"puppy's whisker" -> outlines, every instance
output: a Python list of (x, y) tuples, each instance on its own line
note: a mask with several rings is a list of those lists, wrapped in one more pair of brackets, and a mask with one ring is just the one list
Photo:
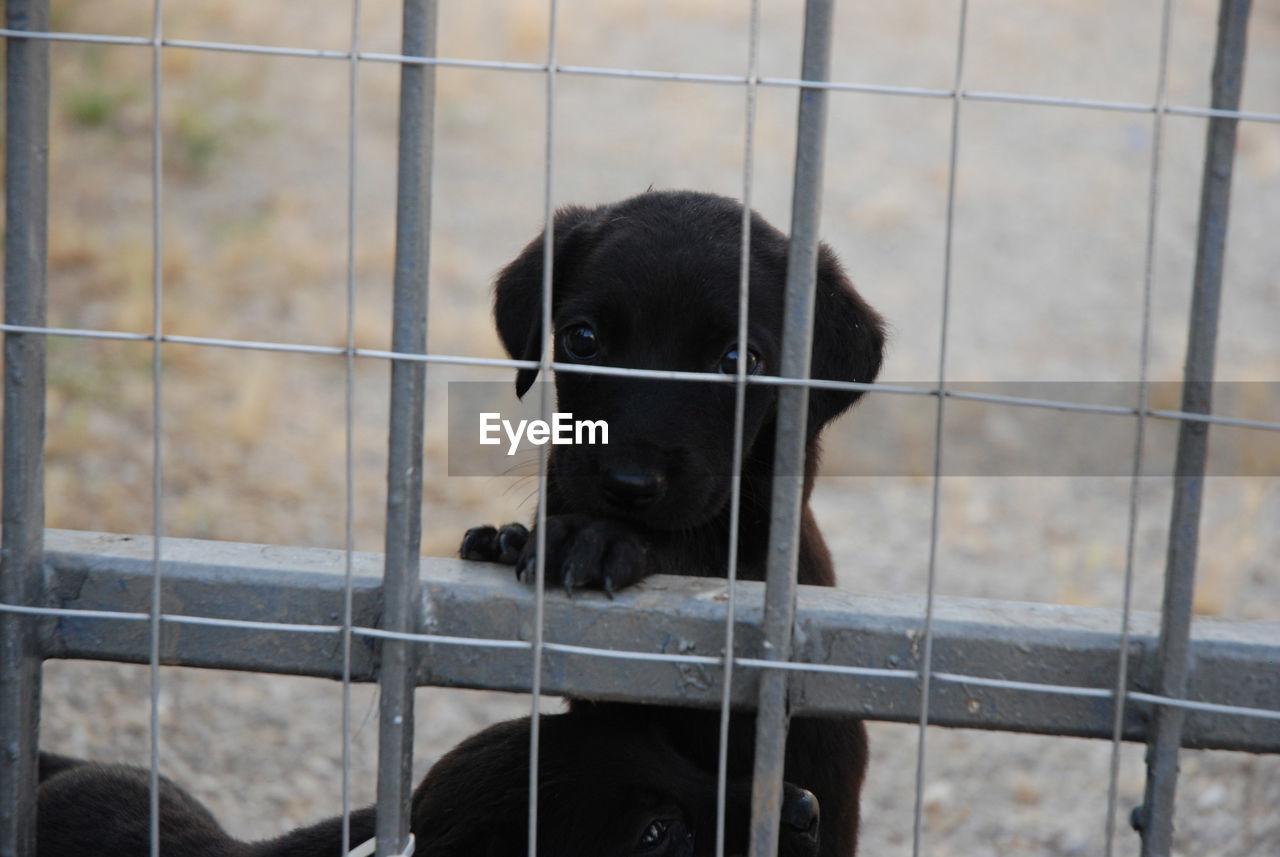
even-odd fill
[(536, 477), (532, 476), (524, 476), (522, 475), (509, 480), (507, 487), (502, 492), (503, 496), (510, 496), (516, 489), (524, 486), (531, 481), (536, 481)]
[[(502, 475), (507, 476), (513, 475), (526, 476), (536, 476), (538, 457), (536, 453), (530, 452), (524, 452), (517, 456), (513, 456), (511, 464), (503, 470)], [(519, 473), (515, 472), (522, 469), (525, 472)]]

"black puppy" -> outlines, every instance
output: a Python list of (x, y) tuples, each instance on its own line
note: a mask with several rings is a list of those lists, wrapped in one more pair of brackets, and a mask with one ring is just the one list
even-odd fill
[[(41, 752), (39, 759), (40, 784), (37, 792), (36, 857), (150, 857), (150, 774), (145, 768), (116, 764), (101, 764)], [(202, 803), (170, 779), (161, 776), (159, 795), (160, 822), (159, 831), (161, 857), (339, 857), (349, 849), (342, 848), (342, 825), (340, 816), (291, 832), (273, 840), (247, 844), (232, 837)], [(350, 814), (350, 848), (374, 836), (375, 812), (370, 807)]]
[[(730, 199), (697, 192), (649, 192), (612, 205), (564, 208), (555, 218), (552, 292), (554, 359), (559, 363), (734, 374), (743, 350), (749, 374), (772, 374), (779, 368), (788, 244), (786, 237), (753, 212), (751, 219), (747, 342), (737, 341), (742, 207)], [(556, 377), (557, 411), (609, 424), (609, 445), (553, 446), (549, 460), (545, 566), (548, 584), (614, 590), (655, 573), (715, 576), (727, 573), (734, 391), (731, 384), (650, 380), (561, 372)], [(849, 857), (856, 849), (858, 795), (865, 762), (865, 732), (858, 722), (796, 718), (789, 737), (786, 778), (812, 788), (828, 811), (821, 850), (824, 857)], [(856, 292), (829, 248), (822, 245), (818, 261), (811, 376), (818, 379), (871, 382), (879, 371), (884, 343), (883, 321)], [(737, 576), (763, 580), (770, 516), (777, 395), (774, 386), (750, 385), (746, 395)], [(544, 241), (540, 236), (500, 273), (495, 286), (495, 320), (502, 342), (512, 357), (536, 361), (543, 348), (541, 306)], [(778, 475), (804, 478), (798, 578), (803, 584), (834, 585), (832, 559), (807, 505), (817, 467), (819, 432), (859, 397), (857, 392), (813, 389), (809, 395), (804, 473)], [(535, 562), (535, 539), (516, 523), (502, 528), (478, 527), (466, 533), (460, 552), (465, 558), (514, 562), (519, 576), (528, 576)], [(673, 729), (673, 738), (710, 765), (716, 719), (710, 715), (659, 708), (653, 716)], [(732, 765), (735, 773), (751, 770), (750, 721), (737, 718)], [(516, 394), (524, 396), (535, 379), (536, 369), (517, 372)]]
[[(583, 704), (568, 714), (542, 716), (540, 733), (538, 854), (544, 857), (594, 857), (696, 857), (715, 854), (717, 777), (673, 746), (663, 728), (629, 708)], [(430, 855), (524, 855), (527, 851), (529, 720), (503, 723), (468, 739), (436, 764), (415, 793), (412, 826), (419, 841), (431, 841)], [(780, 856), (816, 857), (819, 841), (818, 802), (812, 793), (787, 783), (781, 815)], [(749, 775), (728, 779), (726, 793), (726, 855), (747, 855), (751, 785)]]
[[(538, 854), (544, 857), (696, 857), (715, 854), (716, 780), (682, 756), (650, 725), (617, 722), (616, 712), (589, 711), (542, 717), (540, 738)], [(433, 766), (413, 795), (411, 825), (418, 857), (523, 857), (527, 852), (529, 722), (528, 718), (499, 724), (467, 739)], [(37, 857), (147, 857), (149, 853), (149, 774), (145, 769), (122, 765), (102, 765), (41, 753), (37, 817)], [(244, 844), (227, 834), (206, 807), (172, 781), (162, 778), (160, 794), (160, 853), (166, 857), (341, 857), (341, 818), (333, 818), (268, 841)], [(782, 815), (781, 856), (812, 857), (817, 854), (818, 808), (813, 794), (787, 784)], [(750, 780), (737, 779), (728, 783), (726, 854), (745, 855), (749, 813)], [(350, 814), (350, 848), (374, 836), (375, 810), (367, 807)]]

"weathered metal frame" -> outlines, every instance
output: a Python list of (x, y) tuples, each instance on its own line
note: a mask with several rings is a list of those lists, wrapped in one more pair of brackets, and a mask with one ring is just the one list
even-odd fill
[[(1228, 115), (1208, 118), (1195, 263), (1183, 379), (1182, 412), (1211, 414), (1215, 356), (1238, 119)], [(1190, 645), (1196, 563), (1210, 424), (1183, 420), (1179, 427), (1159, 641), (1159, 670), (1155, 687), (1160, 694), (1180, 699), (1186, 692), (1192, 657)], [(1149, 742), (1146, 790), (1142, 807), (1133, 820), (1142, 835), (1142, 857), (1164, 857), (1172, 852), (1174, 803), (1178, 774), (1178, 753), (1187, 712), (1171, 705), (1158, 708)], [(1251, 0), (1221, 0), (1212, 78), (1212, 109), (1235, 112), (1240, 103)]]
[[(780, 376), (801, 379), (810, 377), (815, 291), (825, 146), (827, 92), (821, 88), (801, 87), (799, 94), (792, 208), (786, 278)], [(766, 567), (766, 603), (762, 622), (764, 659), (784, 662), (792, 659), (800, 531), (803, 504), (809, 388), (802, 385), (779, 388), (769, 539)], [(766, 671), (759, 679), (752, 798), (752, 828), (749, 857), (776, 857), (783, 788), (783, 769), (788, 722), (792, 709), (786, 672)], [(806, 0), (800, 77), (807, 82), (829, 80), (833, 0)]]
[[(395, 269), (393, 291), (392, 349), (396, 354), (426, 354), (430, 245), (435, 69), (431, 65), (406, 63), (401, 66)], [(422, 464), (425, 417), (426, 363), (393, 359), (391, 368), (385, 544), (380, 628), (401, 633), (415, 631), (418, 619), (411, 607), (417, 595), (422, 522)], [(382, 640), (379, 653), (379, 733), (377, 857), (403, 853), (409, 838), (409, 797), (412, 793), (414, 681), (417, 653), (412, 645), (393, 637)], [(437, 6), (435, 0), (404, 0), (401, 53), (425, 58), (436, 53)]]
[[(1206, 427), (1232, 419), (1212, 414), (1203, 384), (1211, 381), (1236, 121), (1279, 122), (1280, 116), (1238, 111), (1249, 1), (1223, 0), (1211, 108), (1129, 104), (962, 90), (963, 12), (954, 89), (936, 90), (830, 82), (816, 58), (829, 34), (830, 0), (807, 4), (805, 64), (797, 80), (629, 71), (557, 66), (552, 42), (546, 65), (445, 60), (434, 55), (434, 1), (406, 0), (404, 44), (400, 55), (347, 52), (241, 46), (165, 39), (158, 27), (151, 38), (49, 33), (48, 0), (7, 0), (4, 31), (7, 44), (4, 526), (0, 581), (0, 857), (31, 855), (41, 660), (75, 657), (343, 677), (343, 642), (350, 639), (349, 679), (382, 682), (378, 855), (399, 853), (407, 829), (413, 686), (423, 684), (488, 687), (673, 704), (759, 706), (755, 855), (772, 854), (781, 748), (789, 713), (839, 713), (928, 724), (1150, 741), (1148, 789), (1140, 821), (1144, 857), (1169, 854), (1179, 746), (1280, 752), (1280, 685), (1274, 677), (1280, 627), (1264, 622), (1192, 622), (1190, 609)], [(821, 96), (830, 90), (991, 101), (1208, 117), (1209, 126), (1183, 404), (1179, 412), (1133, 411), (1182, 420), (1164, 605), (1160, 615), (937, 598), (874, 597), (794, 587), (794, 561), (774, 563), (767, 585), (737, 583), (731, 625), (720, 581), (657, 578), (613, 601), (544, 599), (500, 576), (444, 559), (415, 562), (421, 519), (422, 374), (425, 369), (426, 259), (430, 226), (433, 67), (453, 64), (545, 73), (548, 77), (548, 213), (551, 196), (554, 78), (561, 73), (798, 88), (801, 93), (793, 222), (796, 261), (816, 240), (823, 138)], [(400, 212), (398, 217), (395, 339), (391, 353), (166, 337), (159, 327), (159, 273), (153, 335), (46, 329), (48, 42), (60, 40), (146, 45), (158, 59), (161, 48), (248, 51), (346, 60), (402, 65)], [(162, 341), (344, 354), (391, 359), (393, 384), (386, 555), (338, 554), (352, 574), (334, 575), (332, 553), (251, 546), (43, 531), (44, 360), (46, 334), (59, 333), (153, 341), (158, 364)], [(797, 265), (787, 326), (797, 354), (807, 357), (804, 265)], [(774, 529), (781, 547), (794, 539), (795, 494), (781, 489)], [(778, 433), (780, 456), (802, 447), (803, 419)], [(629, 660), (625, 683), (610, 665), (618, 656)], [(805, 388), (783, 384), (781, 394), (803, 401)], [(791, 361), (781, 373), (803, 379), (808, 370)], [(957, 394), (944, 389), (945, 355), (940, 370), (938, 401)], [(731, 663), (739, 677), (727, 688), (719, 682)], [(736, 659), (722, 657), (728, 627)], [(1127, 691), (1118, 712), (1116, 683)], [(621, 638), (632, 650), (611, 651)]]
[[(48, 42), (10, 37), (6, 50), (5, 196), (5, 324), (44, 327), (47, 315), (47, 229), (49, 102), (50, 79)], [(43, 334), (6, 333), (4, 339), (3, 531), (0, 544), (0, 603), (31, 604), (39, 595), (43, 548), (46, 349)], [(31, 617), (0, 611), (0, 857), (22, 857), (34, 853), (34, 818), (41, 665)], [(10, 0), (6, 5), (6, 27), (22, 29), (47, 29), (49, 21), (48, 0)]]
[[(1119, 610), (936, 597), (930, 724), (1109, 739), (1120, 634)], [(177, 539), (165, 539), (162, 664), (341, 678), (340, 643), (344, 588), (344, 554), (340, 551)], [(723, 580), (659, 576), (607, 599), (602, 593), (546, 599), (542, 687), (545, 694), (718, 708), (726, 605)], [(762, 672), (784, 674), (792, 712), (912, 722), (918, 718), (924, 597), (867, 594), (798, 586), (793, 662), (772, 668), (761, 656), (765, 585), (743, 580), (736, 599), (734, 707), (755, 707)], [(411, 605), (417, 632), (399, 636), (380, 628), (382, 556), (354, 553), (352, 681), (378, 679), (377, 641), (396, 636), (420, 649), (414, 681), (422, 685), (528, 691), (531, 681), (533, 588), (515, 581), (508, 568), (441, 558), (421, 559), (421, 594)], [(48, 530), (38, 634), (40, 656), (146, 663), (149, 656), (150, 538)], [(1190, 710), (1181, 743), (1188, 747), (1280, 752), (1280, 622), (1251, 622), (1198, 618), (1194, 626), (1186, 700), (1258, 710), (1255, 715)], [(1152, 694), (1158, 670), (1158, 613), (1131, 615), (1125, 740), (1143, 741), (1149, 733), (1152, 703), (1132, 696)]]

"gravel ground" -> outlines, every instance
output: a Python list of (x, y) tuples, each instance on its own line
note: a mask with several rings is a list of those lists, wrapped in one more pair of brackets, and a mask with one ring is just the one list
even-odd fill
[[(962, 104), (947, 371), (953, 381), (1120, 383), (1136, 380), (1153, 119), (1148, 115), (966, 101)], [(165, 52), (165, 327), (174, 333), (329, 344), (345, 342), (347, 64), (173, 50)], [(165, 372), (165, 515), (167, 535), (340, 548), (344, 508), (342, 365), (322, 359), (168, 347)], [(150, 54), (138, 48), (55, 45), (51, 166), (51, 323), (110, 329), (150, 329)], [(927, 383), (938, 371), (950, 101), (843, 93), (832, 95), (823, 233), (894, 330), (884, 380)], [(536, 232), (542, 216), (543, 79), (536, 75), (447, 68), (439, 71), (430, 340), (438, 352), (498, 357), (486, 307), (492, 274)], [(191, 787), (240, 836), (265, 836), (340, 808), (342, 687), (329, 681), (164, 669), (160, 697), (162, 771)], [(941, 484), (937, 586), (940, 594), (1118, 607), (1123, 589), (1130, 483), (1123, 475), (1046, 475), (1033, 459), (1013, 476), (953, 475)], [(932, 729), (927, 733), (923, 853), (931, 855), (1102, 854), (1112, 748), (1103, 742)], [(598, 203), (654, 187), (693, 186), (741, 197), (743, 96), (737, 87), (561, 76), (558, 84), (555, 200)], [(48, 494), (50, 526), (119, 532), (150, 529), (150, 371), (146, 344), (52, 341)], [(815, 503), (847, 588), (920, 594), (926, 586), (931, 504), (932, 413), (872, 398), (828, 435), (827, 470)], [(1149, 103), (1155, 92), (1160, 3), (975, 0), (969, 4), (966, 88)], [(1248, 122), (1241, 127), (1217, 370), (1219, 379), (1242, 382), (1244, 415), (1276, 420), (1280, 316), (1280, 125)], [(1227, 474), (1207, 487), (1196, 611), (1228, 618), (1280, 621), (1280, 452), (1273, 437), (1222, 431), (1213, 462)], [(563, 63), (740, 74), (745, 62), (746, 4), (563, 0), (558, 58)], [(1187, 857), (1280, 854), (1280, 764), (1275, 757), (1200, 752), (1183, 754), (1176, 852)], [(361, 65), (355, 252), (358, 345), (386, 347), (391, 263), (397, 76), (393, 66)], [(839, 80), (946, 89), (953, 84), (956, 10), (951, 2), (841, 3), (832, 62)], [(150, 689), (145, 667), (53, 661), (46, 666), (41, 746), (93, 758), (147, 762)], [(1177, 379), (1183, 355), (1204, 121), (1175, 115), (1165, 120), (1150, 334), (1152, 378)], [(166, 6), (167, 37), (344, 49), (349, 41), (347, 6), (205, 0)], [(484, 374), (432, 370), (423, 553), (450, 554), (465, 525), (532, 514), (529, 480), (447, 478), (441, 416), (445, 382)], [(872, 723), (872, 762), (865, 795), (865, 855), (911, 853), (917, 729)], [(540, 62), (545, 48), (545, 4), (528, 0), (443, 4), (440, 47), (447, 56)], [(386, 398), (383, 366), (361, 363), (357, 372), (355, 547), (380, 550)], [(417, 773), (481, 725), (527, 713), (527, 697), (430, 689), (417, 694)], [(792, 90), (760, 90), (753, 202), (774, 223), (787, 223), (795, 102)], [(1206, 106), (1215, 3), (1183, 0), (1173, 3), (1169, 103)], [(1169, 504), (1168, 479), (1142, 480), (1134, 568), (1134, 607), (1158, 610)], [(1043, 430), (994, 409), (949, 409), (948, 450), (981, 447), (997, 460), (1020, 445), (1042, 446)], [(1272, 4), (1255, 4), (1243, 108), (1280, 113), (1280, 17)], [(790, 78), (799, 66), (799, 3), (776, 2), (763, 11), (761, 73)], [(55, 4), (56, 27), (149, 36), (145, 4)], [(353, 687), (352, 801), (372, 800), (376, 737), (373, 690)], [(1124, 747), (1120, 759), (1117, 853), (1136, 853), (1137, 839), (1123, 824), (1143, 788), (1142, 747)], [(364, 3), (362, 47), (395, 52), (399, 18), (391, 1)]]

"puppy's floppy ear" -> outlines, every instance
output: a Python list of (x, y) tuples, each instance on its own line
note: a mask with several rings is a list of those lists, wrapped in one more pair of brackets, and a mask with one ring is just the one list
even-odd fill
[[(496, 280), (494, 290), (494, 315), (497, 331), (508, 354), (514, 359), (539, 360), (542, 349), (542, 296), (545, 231), (525, 247), (518, 257), (503, 268)], [(592, 217), (597, 209), (573, 206), (558, 210), (554, 218), (553, 281), (553, 293), (573, 263), (575, 250), (581, 242), (583, 227)], [(522, 398), (537, 376), (537, 369), (519, 369), (516, 378), (516, 393)]]
[[(873, 382), (881, 366), (885, 341), (884, 321), (858, 294), (831, 249), (824, 244), (819, 249), (811, 374), (813, 379)], [(818, 389), (810, 389), (807, 434), (814, 438), (825, 424), (841, 414), (861, 396), (861, 392)]]

